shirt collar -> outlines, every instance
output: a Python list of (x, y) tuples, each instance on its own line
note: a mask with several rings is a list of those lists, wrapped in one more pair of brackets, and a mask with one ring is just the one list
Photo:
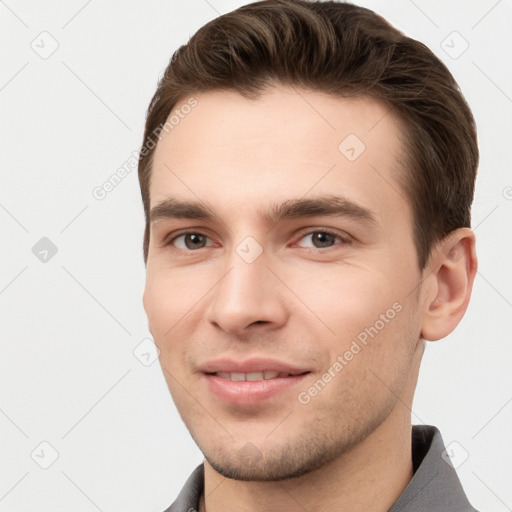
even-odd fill
[(460, 512), (476, 512), (469, 502), (463, 489), (455, 470), (452, 466), (439, 430), (435, 427), (426, 425), (413, 426), (412, 435), (412, 447), (414, 474), (408, 485), (389, 512), (403, 512), (412, 510), (417, 511), (442, 512), (449, 510)]
[[(414, 474), (408, 485), (389, 512), (423, 511), (434, 512), (445, 512), (449, 510), (460, 512), (476, 512), (469, 502), (462, 487), (455, 470), (450, 464), (440, 432), (436, 427), (425, 425), (418, 425), (412, 427), (412, 450)], [(176, 500), (165, 512), (196, 512), (199, 507), (199, 502), (204, 486), (204, 465), (200, 464), (191, 474), (181, 491)]]

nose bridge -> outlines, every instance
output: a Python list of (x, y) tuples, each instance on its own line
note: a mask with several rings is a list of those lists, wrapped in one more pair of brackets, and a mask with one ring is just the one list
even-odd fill
[(231, 252), (228, 263), (229, 267), (229, 272), (221, 284), (220, 291), (223, 296), (223, 300), (227, 302), (232, 302), (240, 308), (252, 306), (256, 306), (268, 293), (268, 277), (270, 273), (267, 267), (268, 263), (268, 256), (262, 253), (255, 257), (252, 247), (247, 248), (246, 242), (242, 242)]
[(271, 265), (271, 259), (260, 244), (253, 237), (247, 237), (234, 247), (226, 260), (226, 267), (227, 273), (214, 290), (210, 307), (209, 320), (226, 331), (239, 332), (256, 322), (278, 325), (285, 321), (286, 315), (284, 304), (280, 296), (279, 288), (274, 281), (272, 273), (267, 267)]

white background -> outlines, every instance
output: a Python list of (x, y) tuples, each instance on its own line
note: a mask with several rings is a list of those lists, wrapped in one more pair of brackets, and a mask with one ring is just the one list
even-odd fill
[[(133, 350), (149, 335), (141, 301), (144, 279), (142, 252), (143, 214), (135, 169), (102, 201), (93, 198), (92, 190), (106, 181), (140, 147), (146, 108), (171, 54), (207, 21), (243, 4), (239, 1), (212, 0), (123, 2), (119, 0), (43, 2), (0, 1), (0, 36), (1, 168), (0, 209), (2, 251), (0, 281), (1, 347), (0, 384), (0, 511), (163, 511), (174, 499), (189, 474), (202, 458), (176, 413), (157, 362), (147, 367), (134, 356)], [(446, 444), (451, 443), (455, 461), (464, 460), (457, 470), (473, 506), (483, 511), (503, 512), (512, 508), (512, 396), (510, 319), (512, 315), (512, 199), (511, 146), (512, 86), (511, 0), (483, 0), (478, 2), (417, 0), (367, 1), (358, 2), (379, 12), (407, 34), (425, 43), (451, 68), (473, 110), (479, 129), (481, 160), (473, 217), (477, 236), (480, 267), (470, 308), (459, 328), (449, 338), (428, 346), (413, 407), (413, 422), (439, 425)], [(45, 263), (39, 260), (31, 250), (42, 237), (48, 237), (59, 251)], [(47, 52), (58, 43), (56, 51), (45, 60), (31, 46)], [(52, 461), (53, 449), (59, 457), (47, 470), (39, 467)]]

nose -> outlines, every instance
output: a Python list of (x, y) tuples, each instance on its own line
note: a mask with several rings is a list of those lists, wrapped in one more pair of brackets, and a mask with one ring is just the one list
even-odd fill
[(249, 263), (234, 252), (229, 261), (229, 270), (212, 291), (211, 300), (207, 312), (209, 322), (227, 333), (241, 337), (257, 330), (261, 332), (276, 329), (282, 326), (286, 323), (288, 316), (282, 285), (269, 268), (267, 259), (263, 254), (254, 261)]

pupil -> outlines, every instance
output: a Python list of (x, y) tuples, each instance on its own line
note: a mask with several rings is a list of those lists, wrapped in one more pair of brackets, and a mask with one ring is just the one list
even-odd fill
[(204, 236), (196, 234), (187, 234), (185, 240), (185, 245), (190, 249), (194, 249), (198, 248), (198, 246), (202, 247), (204, 244)]
[(333, 241), (334, 236), (328, 233), (316, 232), (313, 238), (314, 242), (314, 245), (318, 247), (325, 247), (331, 245)]

